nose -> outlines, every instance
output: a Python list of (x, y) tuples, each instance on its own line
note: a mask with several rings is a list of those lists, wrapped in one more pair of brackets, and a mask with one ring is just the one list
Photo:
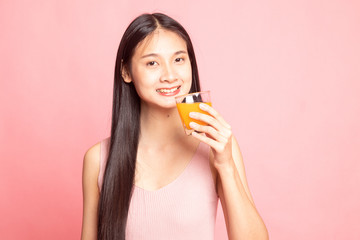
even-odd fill
[(160, 79), (161, 82), (173, 82), (177, 80), (177, 76), (176, 71), (173, 66), (169, 65), (171, 64), (165, 64), (167, 65), (163, 65), (162, 73)]

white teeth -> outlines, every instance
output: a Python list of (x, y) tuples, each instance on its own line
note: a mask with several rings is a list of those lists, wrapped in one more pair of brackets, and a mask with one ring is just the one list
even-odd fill
[(176, 88), (168, 89), (158, 89), (157, 92), (166, 93), (171, 93), (177, 90), (179, 87), (174, 87)]

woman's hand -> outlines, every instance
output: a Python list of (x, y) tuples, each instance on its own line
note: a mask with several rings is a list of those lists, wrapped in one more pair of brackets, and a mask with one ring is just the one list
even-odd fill
[(207, 123), (208, 125), (204, 126), (191, 122), (189, 126), (200, 133), (192, 132), (193, 136), (211, 147), (213, 155), (211, 162), (218, 171), (217, 184), (217, 192), (221, 201), (227, 225), (227, 230), (229, 239), (264, 239), (268, 240), (268, 235), (266, 227), (255, 207), (248, 187), (243, 163), (241, 154), (235, 138), (233, 138), (230, 125), (226, 122), (220, 114), (211, 107), (206, 104), (200, 104), (200, 108), (204, 111), (210, 114), (210, 116), (202, 113), (194, 112), (190, 113), (190, 117)]
[(191, 112), (190, 117), (204, 122), (208, 124), (207, 126), (200, 125), (194, 122), (190, 122), (190, 127), (197, 131), (192, 133), (194, 137), (207, 144), (211, 147), (214, 157), (214, 161), (213, 163), (215, 168), (225, 165), (231, 166), (233, 162), (232, 155), (232, 134), (231, 127), (215, 109), (210, 106), (206, 104), (200, 103), (200, 109), (210, 114), (211, 116), (197, 112)]

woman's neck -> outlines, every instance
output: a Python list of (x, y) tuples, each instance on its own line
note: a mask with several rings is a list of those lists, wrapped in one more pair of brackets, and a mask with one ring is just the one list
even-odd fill
[(187, 138), (184, 132), (181, 121), (176, 108), (177, 107), (168, 109), (153, 107), (143, 104), (141, 104), (140, 125), (140, 143), (144, 144), (147, 146), (152, 146), (161, 147), (174, 142)]

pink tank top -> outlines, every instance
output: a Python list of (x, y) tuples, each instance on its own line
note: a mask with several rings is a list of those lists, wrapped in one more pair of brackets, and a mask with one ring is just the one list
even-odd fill
[[(209, 148), (205, 143), (200, 143), (196, 152), (184, 171), (171, 183), (155, 191), (148, 191), (134, 185), (134, 189), (130, 205), (127, 225), (126, 230), (126, 240), (214, 240), (214, 231), (218, 201), (218, 196), (216, 192), (214, 183), (209, 163)], [(99, 190), (101, 189), (106, 162), (109, 144), (109, 137), (101, 142), (101, 152), (100, 171), (98, 179)]]

